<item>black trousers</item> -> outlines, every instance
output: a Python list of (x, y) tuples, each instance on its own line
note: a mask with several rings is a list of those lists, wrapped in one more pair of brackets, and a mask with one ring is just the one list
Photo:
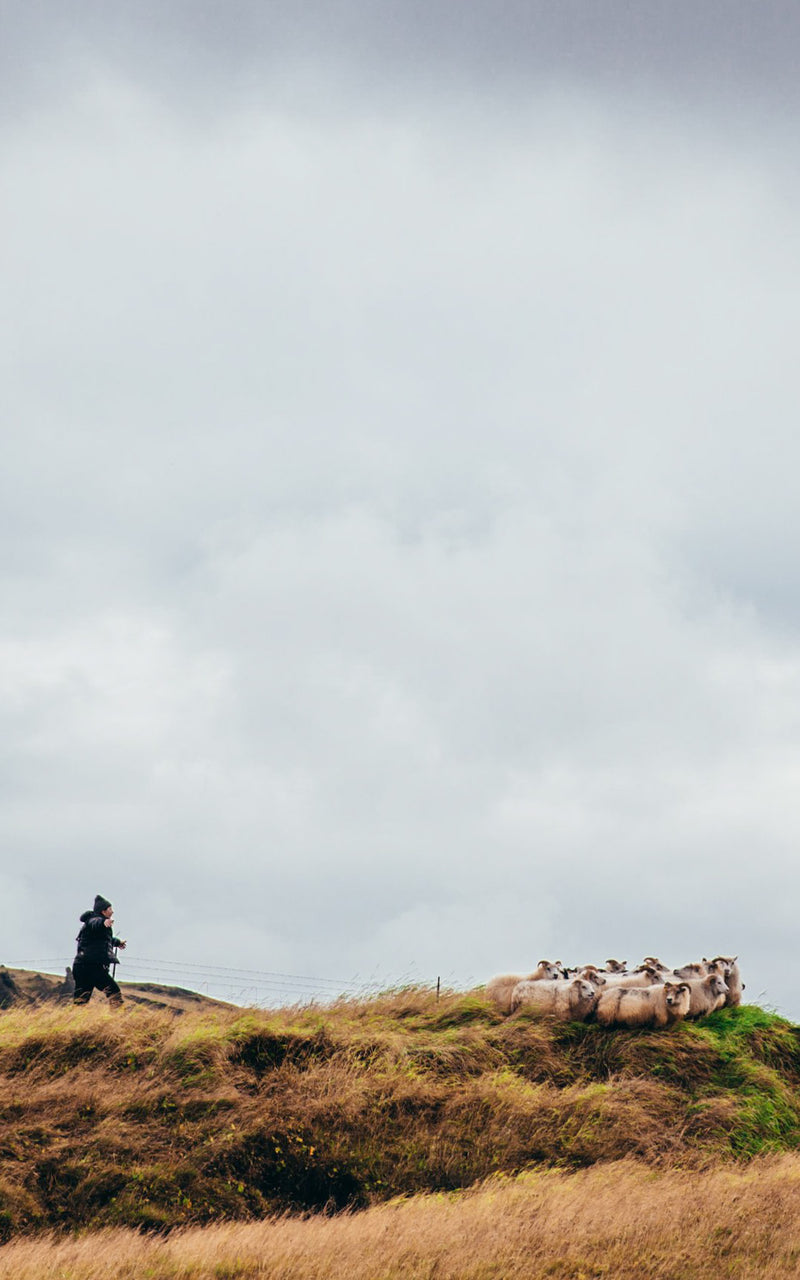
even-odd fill
[(76, 958), (72, 967), (75, 984), (75, 990), (73, 1000), (73, 1004), (84, 1004), (88, 1003), (95, 988), (105, 993), (111, 1003), (117, 1004), (122, 1003), (120, 987), (111, 976), (107, 965)]

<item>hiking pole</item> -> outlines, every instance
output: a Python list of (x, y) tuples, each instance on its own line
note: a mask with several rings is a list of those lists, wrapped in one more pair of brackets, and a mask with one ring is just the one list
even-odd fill
[(115, 945), (113, 953), (112, 968), (112, 979), (115, 980), (116, 969), (118, 962), (118, 950)]

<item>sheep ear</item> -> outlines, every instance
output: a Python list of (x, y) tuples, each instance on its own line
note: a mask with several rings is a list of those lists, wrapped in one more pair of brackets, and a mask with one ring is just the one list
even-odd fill
[(680, 984), (679, 990), (684, 990), (691, 994), (691, 988), (688, 983), (684, 982)]

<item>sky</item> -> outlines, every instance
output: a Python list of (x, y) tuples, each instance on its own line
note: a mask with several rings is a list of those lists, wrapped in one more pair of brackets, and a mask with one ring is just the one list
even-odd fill
[(798, 9), (793, 2), (572, 0), (314, 0), (6, 1), (0, 4), (0, 423), (0, 735), (1, 961), (56, 969), (71, 958), (79, 915), (99, 892), (114, 902), (129, 975), (282, 974), (307, 978), (309, 992), (434, 980), (459, 989), (554, 958), (573, 963), (739, 954), (747, 997), (800, 1020), (793, 965), (800, 872), (800, 471)]

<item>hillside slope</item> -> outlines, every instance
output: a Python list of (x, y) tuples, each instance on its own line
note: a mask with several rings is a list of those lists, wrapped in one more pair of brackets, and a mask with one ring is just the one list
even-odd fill
[(131, 1006), (115, 1015), (102, 1006), (13, 1008), (0, 1012), (0, 1234), (49, 1227), (120, 1225), (160, 1228), (186, 1223), (261, 1216), (271, 1211), (359, 1207), (402, 1193), (463, 1188), (495, 1172), (513, 1173), (534, 1166), (573, 1169), (631, 1156), (658, 1166), (696, 1164), (795, 1148), (800, 1142), (800, 1028), (749, 1005), (659, 1033), (607, 1032), (596, 1026), (500, 1017), (479, 993), (445, 995), (410, 990), (329, 1007), (260, 1012), (220, 1009), (195, 1014)]
[[(74, 982), (68, 969), (64, 978), (51, 974), (0, 965), (0, 1009), (51, 1003), (70, 1005), (74, 991)], [(191, 1010), (229, 1008), (230, 1004), (188, 989), (150, 982), (142, 983), (130, 982), (120, 979), (120, 986), (125, 1002), (137, 1005), (171, 1009), (180, 1012)], [(92, 996), (92, 1003), (104, 1005), (107, 999), (101, 992), (95, 991)]]

